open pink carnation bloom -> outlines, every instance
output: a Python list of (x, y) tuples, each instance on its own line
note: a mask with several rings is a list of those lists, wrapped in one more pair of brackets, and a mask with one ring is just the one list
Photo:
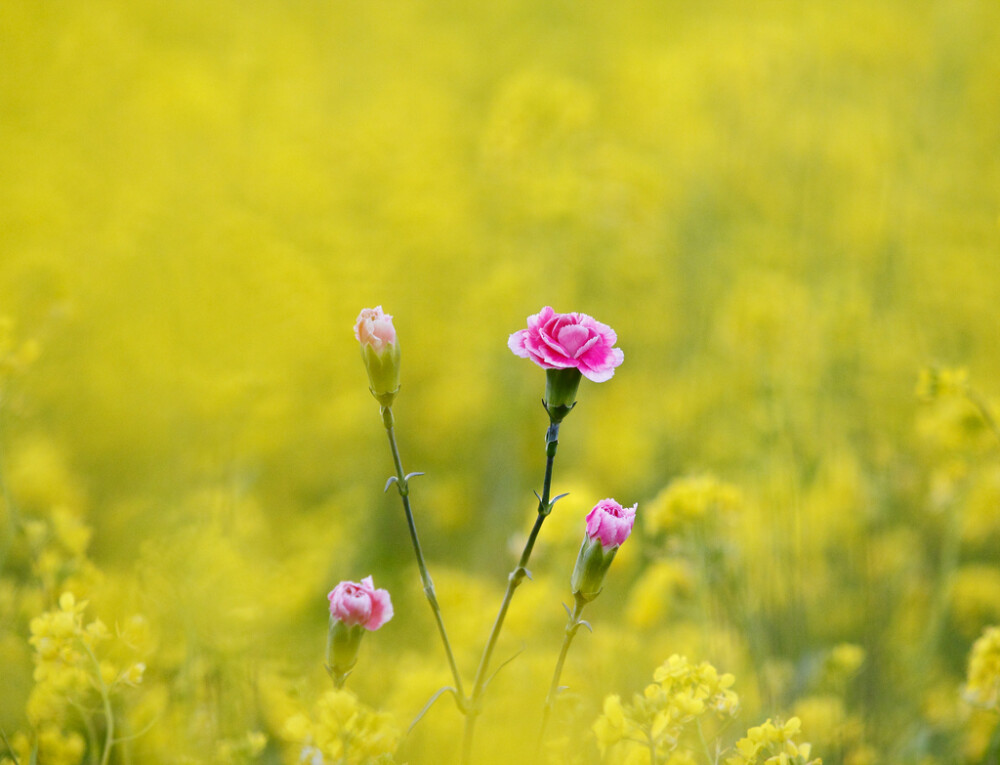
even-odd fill
[(631, 534), (637, 509), (637, 504), (630, 507), (623, 507), (613, 499), (608, 498), (598, 502), (586, 517), (586, 533), (589, 538), (599, 540), (604, 548), (620, 546)]
[(376, 630), (393, 617), (393, 609), (389, 594), (385, 589), (374, 589), (372, 576), (368, 576), (359, 583), (348, 581), (340, 582), (328, 595), (331, 616), (349, 626), (361, 625), (370, 630)]
[(384, 313), (381, 305), (374, 308), (366, 308), (361, 311), (356, 321), (354, 332), (356, 339), (363, 345), (371, 345), (376, 353), (380, 353), (386, 345), (396, 342), (396, 333), (392, 321), (392, 316)]
[(584, 377), (594, 382), (608, 381), (614, 374), (614, 369), (623, 363), (623, 350), (613, 347), (617, 341), (617, 335), (610, 327), (583, 313), (558, 314), (550, 307), (546, 306), (539, 313), (528, 318), (528, 328), (511, 334), (507, 345), (516, 356), (530, 359), (544, 369), (560, 369), (577, 368)]

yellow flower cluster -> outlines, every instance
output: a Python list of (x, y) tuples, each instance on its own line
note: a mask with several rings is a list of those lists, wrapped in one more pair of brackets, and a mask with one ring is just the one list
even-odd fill
[(617, 744), (623, 744), (627, 753), (623, 754), (626, 762), (643, 751), (655, 753), (655, 757), (686, 756), (683, 750), (677, 751), (687, 727), (711, 710), (722, 716), (735, 716), (739, 707), (738, 695), (731, 689), (735, 678), (730, 674), (720, 675), (708, 661), (694, 665), (687, 658), (674, 654), (654, 672), (654, 682), (646, 687), (643, 694), (636, 694), (631, 704), (624, 705), (617, 694), (605, 698), (603, 714), (592, 726), (603, 757)]
[[(85, 751), (85, 742), (83, 737), (77, 732), (64, 733), (59, 726), (50, 723), (44, 725), (37, 730), (34, 746), (27, 735), (18, 732), (11, 741), (12, 754), (16, 756), (18, 763), (36, 762), (40, 765), (78, 765), (82, 762)], [(0, 758), (0, 765), (7, 765), (14, 761)]]
[(346, 690), (330, 690), (324, 694), (316, 704), (313, 715), (295, 714), (286, 721), (283, 733), (285, 740), (298, 749), (298, 761), (313, 765), (326, 765), (330, 763), (341, 763), (345, 765), (367, 765), (375, 763), (390, 763), (400, 738), (400, 732), (391, 715), (376, 711), (361, 703), (354, 694)]
[(709, 475), (678, 478), (665, 487), (650, 504), (646, 505), (644, 516), (647, 530), (652, 533), (673, 531), (679, 528), (704, 518), (712, 512), (728, 512), (738, 510), (741, 506), (743, 501), (740, 490)]
[(726, 765), (822, 765), (822, 761), (818, 758), (810, 760), (811, 745), (807, 743), (795, 743), (794, 738), (800, 731), (801, 724), (799, 718), (793, 717), (785, 723), (774, 724), (769, 718), (763, 725), (750, 728), (744, 738), (739, 740), (736, 745), (737, 754), (726, 759)]
[(67, 704), (88, 693), (93, 688), (97, 673), (105, 683), (114, 683), (114, 667), (99, 662), (96, 652), (98, 643), (108, 638), (108, 629), (98, 618), (84, 626), (83, 613), (88, 605), (87, 601), (77, 602), (73, 594), (66, 591), (60, 598), (58, 607), (30, 621), (31, 637), (29, 641), (35, 650), (34, 686), (27, 707), (28, 718), (34, 726), (48, 720), (61, 720)]
[(240, 738), (222, 740), (217, 744), (213, 761), (214, 765), (240, 765), (244, 763), (253, 762), (265, 749), (267, 742), (267, 736), (259, 731), (253, 731)]
[(862, 646), (851, 643), (839, 643), (832, 649), (825, 662), (825, 670), (829, 675), (837, 677), (849, 677), (858, 671), (866, 659), (866, 651)]
[[(84, 753), (84, 741), (78, 734), (65, 728), (73, 722), (71, 718), (84, 710), (101, 708), (102, 726), (113, 729), (112, 711), (114, 694), (124, 688), (137, 686), (143, 682), (145, 663), (135, 660), (139, 647), (137, 638), (144, 630), (142, 617), (134, 617), (114, 640), (106, 625), (98, 618), (85, 623), (84, 615), (88, 601), (77, 601), (72, 592), (65, 592), (60, 596), (58, 606), (31, 620), (29, 642), (34, 649), (34, 685), (27, 701), (26, 712), (34, 732), (34, 744), (30, 746), (24, 733), (15, 738), (14, 748), (25, 747), (35, 752), (39, 762), (66, 765), (79, 762)], [(125, 655), (129, 658), (122, 662), (119, 655)]]
[(965, 693), (966, 699), (976, 705), (992, 709), (1000, 709), (1000, 627), (994, 626), (987, 628), (979, 639), (974, 644), (970, 655)]

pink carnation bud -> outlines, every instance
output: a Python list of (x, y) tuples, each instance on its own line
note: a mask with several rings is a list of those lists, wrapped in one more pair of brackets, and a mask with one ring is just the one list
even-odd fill
[(629, 536), (632, 530), (637, 507), (624, 508), (613, 499), (604, 499), (597, 503), (586, 518), (586, 531), (571, 578), (571, 588), (577, 598), (587, 602), (597, 597), (601, 591), (606, 574), (620, 546)]
[(623, 507), (613, 499), (608, 498), (597, 503), (586, 518), (586, 533), (589, 538), (599, 540), (603, 547), (607, 548), (619, 546), (628, 538), (632, 531), (637, 508), (637, 504), (629, 508)]
[(623, 350), (613, 347), (617, 341), (617, 335), (610, 327), (583, 313), (559, 314), (546, 305), (538, 314), (528, 317), (528, 327), (509, 336), (508, 346), (514, 354), (523, 358), (529, 358), (544, 369), (576, 369), (585, 377), (594, 382), (608, 381), (614, 374), (614, 369), (623, 363)]
[(384, 589), (374, 589), (372, 576), (368, 576), (359, 583), (348, 581), (341, 582), (328, 595), (330, 613), (333, 618), (349, 627), (359, 625), (369, 630), (376, 630), (393, 617), (393, 609), (389, 593)]
[(376, 353), (380, 353), (386, 345), (396, 342), (396, 335), (392, 320), (392, 316), (384, 313), (381, 305), (374, 308), (363, 308), (356, 321), (354, 332), (356, 339), (363, 345), (370, 345)]
[(362, 357), (365, 364), (370, 383), (370, 391), (383, 407), (390, 407), (400, 387), (400, 350), (391, 316), (384, 313), (381, 306), (366, 308), (361, 311), (354, 327), (354, 334), (360, 345)]

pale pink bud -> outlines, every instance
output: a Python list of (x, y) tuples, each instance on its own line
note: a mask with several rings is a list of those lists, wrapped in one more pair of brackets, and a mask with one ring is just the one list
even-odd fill
[(381, 305), (374, 308), (363, 308), (357, 319), (354, 329), (355, 338), (363, 345), (370, 345), (376, 353), (381, 353), (386, 345), (396, 342), (396, 335), (392, 320), (392, 316), (384, 313)]
[(613, 499), (608, 498), (597, 503), (586, 518), (586, 533), (589, 538), (599, 540), (603, 547), (607, 548), (619, 546), (628, 538), (632, 531), (637, 508), (637, 504), (629, 508), (623, 507)]
[(400, 362), (401, 354), (391, 316), (384, 313), (380, 305), (375, 308), (367, 308), (362, 310), (355, 324), (354, 333), (360, 344), (361, 352), (369, 378), (371, 392), (382, 406), (390, 407), (400, 387)]
[(328, 595), (331, 616), (336, 620), (342, 622), (347, 626), (362, 626), (368, 630), (376, 630), (393, 617), (393, 609), (389, 593), (384, 589), (374, 589), (372, 576), (368, 576), (359, 583), (348, 581), (340, 582)]

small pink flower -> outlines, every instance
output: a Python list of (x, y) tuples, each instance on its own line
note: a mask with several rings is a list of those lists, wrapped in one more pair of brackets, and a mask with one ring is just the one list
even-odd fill
[(629, 536), (632, 531), (637, 508), (637, 504), (630, 507), (623, 507), (613, 499), (608, 498), (598, 502), (586, 517), (586, 533), (589, 538), (599, 540), (604, 548), (620, 546)]
[(370, 345), (376, 353), (381, 353), (385, 346), (396, 342), (396, 333), (392, 321), (392, 316), (384, 313), (381, 305), (374, 308), (366, 308), (361, 311), (356, 321), (354, 332), (356, 339), (363, 345)]
[(340, 582), (328, 595), (331, 616), (349, 626), (361, 625), (370, 630), (376, 630), (393, 617), (393, 609), (389, 594), (385, 589), (374, 589), (372, 576), (368, 576), (359, 583), (348, 581)]
[(528, 318), (528, 328), (511, 334), (507, 345), (516, 356), (530, 359), (544, 369), (561, 369), (576, 368), (585, 377), (594, 382), (608, 381), (614, 374), (614, 369), (622, 364), (624, 355), (622, 350), (613, 347), (617, 341), (617, 335), (610, 327), (583, 313), (558, 314), (550, 307), (546, 306), (539, 313)]
[(401, 353), (391, 316), (384, 313), (380, 305), (375, 308), (366, 308), (361, 311), (354, 328), (354, 334), (360, 345), (361, 353), (369, 379), (371, 392), (383, 407), (390, 407), (400, 387), (400, 365)]

